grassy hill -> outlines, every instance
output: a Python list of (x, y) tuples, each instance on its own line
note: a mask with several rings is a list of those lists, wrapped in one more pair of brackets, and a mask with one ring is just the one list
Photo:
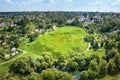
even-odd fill
[[(26, 38), (20, 38), (25, 41), (21, 44), (21, 47), (20, 45), (21, 50), (25, 51), (25, 54), (20, 54), (16, 56), (9, 60), (9, 62), (3, 65), (0, 65), (1, 72), (0, 73), (0, 77), (5, 76), (9, 70), (9, 67), (13, 60), (14, 60), (18, 57), (25, 57), (32, 56), (32, 58), (41, 57), (37, 55), (41, 55), (43, 53), (52, 53), (54, 57), (55, 57), (61, 53), (65, 54), (67, 57), (70, 53), (74, 52), (81, 53), (79, 54), (84, 53), (88, 56), (92, 55), (90, 54), (95, 54), (99, 56), (100, 58), (103, 55), (105, 55), (105, 50), (103, 49), (101, 49), (97, 51), (89, 50), (87, 52), (88, 44), (89, 43), (84, 42), (84, 38), (87, 34), (88, 35), (84, 30), (78, 27), (66, 26), (67, 27), (58, 28), (57, 30), (45, 33), (44, 35), (40, 35), (36, 40), (30, 43), (26, 43), (28, 42), (28, 39)], [(3, 61), (1, 60), (0, 60), (1, 63)]]
[(39, 55), (42, 53), (46, 52), (55, 53), (53, 54), (60, 53), (66, 53), (70, 52), (68, 53), (77, 52), (81, 53), (83, 52), (87, 49), (88, 45), (88, 43), (84, 42), (84, 39), (83, 39), (86, 34), (87, 36), (87, 33), (82, 29), (78, 27), (74, 27), (68, 26), (67, 27), (63, 27), (58, 29), (54, 31), (48, 32), (43, 35), (40, 35), (35, 41), (31, 43), (27, 43), (27, 44), (21, 47), (22, 49), (31, 53), (33, 53)]

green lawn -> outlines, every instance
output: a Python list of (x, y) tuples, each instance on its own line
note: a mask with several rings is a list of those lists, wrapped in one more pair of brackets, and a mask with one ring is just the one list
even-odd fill
[(0, 63), (1, 63), (5, 61), (7, 61), (1, 58), (0, 59)]
[(4, 65), (0, 65), (0, 78), (5, 77), (3, 76), (7, 75), (8, 71), (9, 71), (9, 67), (11, 63), (12, 62), (5, 64)]
[(84, 36), (88, 34), (82, 29), (78, 27), (74, 27), (68, 26), (67, 27), (63, 27), (58, 29), (57, 30), (46, 33), (44, 35), (40, 35), (35, 41), (31, 43), (27, 43), (26, 45), (21, 47), (22, 49), (31, 53), (38, 54), (36, 55), (41, 55), (41, 53), (49, 52), (54, 54), (59, 53), (66, 53), (77, 52), (81, 53), (85, 51), (88, 46), (88, 43), (84, 42)]
[(91, 56), (89, 55), (94, 54), (100, 57), (100, 58), (105, 55), (105, 49), (98, 49), (97, 51), (91, 50), (90, 50), (85, 53), (87, 56)]
[[(9, 69), (9, 67), (12, 62), (12, 60), (13, 60), (19, 57), (26, 57), (31, 56), (32, 58), (41, 57), (38, 55), (41, 55), (43, 53), (52, 53), (55, 57), (61, 53), (65, 54), (66, 56), (70, 54), (69, 53), (75, 52), (80, 53), (84, 53), (88, 56), (92, 55), (90, 54), (95, 54), (99, 56), (100, 57), (104, 55), (105, 55), (105, 50), (103, 49), (95, 51), (91, 50), (90, 50), (86, 52), (86, 51), (88, 47), (88, 43), (84, 42), (84, 38), (87, 34), (88, 35), (84, 30), (78, 27), (77, 27), (65, 26), (67, 27), (58, 28), (57, 30), (45, 33), (44, 35), (40, 35), (36, 40), (31, 43), (28, 43), (29, 40), (26, 38), (22, 38), (20, 39), (25, 41), (21, 44), (20, 48), (25, 51), (27, 52), (24, 54), (20, 54), (12, 58), (10, 62), (6, 64), (0, 66), (0, 77), (6, 75)], [(2, 61), (1, 59), (0, 61)]]

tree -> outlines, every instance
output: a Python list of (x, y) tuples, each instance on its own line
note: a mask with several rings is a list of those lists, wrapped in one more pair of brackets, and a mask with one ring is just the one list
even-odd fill
[(35, 33), (28, 35), (30, 42), (34, 41), (36, 37), (37, 38), (39, 35), (39, 33)]
[(108, 74), (113, 75), (116, 73), (116, 65), (113, 59), (110, 59), (108, 65), (108, 70), (107, 68)]
[(96, 77), (96, 72), (90, 69), (88, 69), (87, 73), (88, 71), (88, 80), (94, 80)]
[(98, 64), (96, 60), (94, 59), (90, 62), (88, 71), (88, 75), (90, 79), (90, 80), (94, 80), (94, 78), (98, 76)]
[(78, 68), (78, 63), (76, 62), (70, 62), (67, 64), (67, 68), (71, 69), (70, 70), (70, 72), (76, 71)]
[(80, 80), (89, 80), (88, 76), (88, 72), (85, 70), (86, 71), (82, 71), (80, 74)]
[(102, 40), (101, 45), (101, 49), (104, 45), (104, 42)]
[(92, 46), (94, 50), (97, 50), (99, 48), (98, 43), (97, 41), (94, 41), (94, 44)]
[(119, 74), (120, 71), (120, 54), (118, 53), (117, 53), (114, 58), (114, 61), (116, 65), (116, 68)]
[(118, 52), (120, 53), (120, 43), (119, 41), (117, 48), (118, 48)]
[(97, 56), (99, 55), (93, 54), (91, 54), (90, 57), (91, 60), (94, 60), (94, 58), (97, 62), (98, 64), (100, 60), (101, 59)]
[(87, 64), (86, 60), (87, 62), (86, 58), (81, 55), (82, 56), (76, 56), (75, 60), (74, 61), (78, 63), (78, 70), (81, 71), (86, 69), (88, 67), (86, 66)]
[(107, 57), (108, 60), (113, 58), (117, 52), (118, 51), (114, 48), (110, 49), (112, 50), (108, 50), (106, 51)]
[(107, 72), (107, 61), (106, 61), (102, 59), (101, 61), (100, 59), (99, 68), (99, 75), (103, 77), (104, 76), (106, 76)]
[(90, 62), (89, 66), (89, 70), (90, 69), (97, 72), (98, 70), (98, 64), (96, 60), (94, 59)]
[(55, 80), (72, 80), (72, 75), (71, 75), (66, 72), (59, 72), (59, 78)]
[(89, 43), (94, 40), (94, 37), (92, 36), (88, 36), (88, 35), (84, 37), (84, 41), (88, 42)]
[(32, 72), (27, 78), (27, 80), (44, 80), (42, 78), (38, 73)]
[(72, 75), (68, 74), (67, 72), (63, 72), (59, 71), (54, 68), (50, 69), (47, 69), (42, 71), (41, 74), (40, 74), (43, 79), (44, 80), (72, 80)]
[(42, 62), (41, 65), (42, 70), (43, 69), (47, 69), (49, 65), (47, 62)]
[(11, 64), (10, 68), (10, 72), (18, 73), (19, 74), (24, 75), (28, 75), (32, 72), (33, 72), (35, 67), (31, 66), (34, 65), (34, 63), (31, 64), (33, 65), (29, 65), (32, 63), (30, 61), (32, 60), (28, 60), (25, 58), (20, 58), (16, 60)]

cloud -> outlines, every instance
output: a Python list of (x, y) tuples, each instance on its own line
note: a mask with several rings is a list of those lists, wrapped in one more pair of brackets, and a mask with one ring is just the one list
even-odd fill
[(7, 1), (5, 2), (12, 3), (12, 0), (4, 0)]
[(48, 3), (46, 2), (54, 3), (56, 1), (54, 0), (27, 0), (29, 1), (24, 1), (18, 4), (20, 6), (22, 6), (23, 4), (23, 6), (32, 4), (39, 3)]
[(50, 0), (50, 2), (54, 2), (54, 0)]
[(120, 5), (120, 0), (116, 0), (116, 1), (110, 4), (113, 6), (115, 6)]
[(66, 0), (64, 1), (69, 1), (69, 2), (73, 0)]
[(102, 5), (102, 2), (98, 1), (94, 4), (98, 5)]

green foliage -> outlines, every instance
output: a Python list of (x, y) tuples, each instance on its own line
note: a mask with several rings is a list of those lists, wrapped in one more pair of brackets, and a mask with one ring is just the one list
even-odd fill
[[(66, 53), (79, 52), (83, 52), (85, 51), (87, 47), (87, 43), (85, 43), (83, 39), (84, 37), (87, 33), (83, 30), (80, 28), (76, 27), (72, 27), (68, 26), (70, 27), (63, 27), (51, 32), (47, 33), (44, 34), (46, 35), (40, 35), (35, 41), (24, 46), (21, 46), (23, 49), (28, 51), (32, 53), (34, 53), (40, 55), (45, 52), (49, 52), (55, 54), (56, 57), (57, 54), (55, 53)], [(77, 48), (77, 49), (74, 48), (78, 47)]]
[[(31, 57), (27, 58), (21, 58), (17, 59), (15, 58), (17, 55), (11, 60), (5, 62), (5, 63), (0, 58), (0, 62), (4, 63), (0, 63), (0, 78), (5, 75), (9, 71), (8, 67), (10, 66), (10, 70), (11, 74), (6, 77), (13, 76), (8, 79), (13, 80), (65, 80), (71, 80), (71, 76), (67, 73), (51, 69), (53, 67), (61, 67), (60, 69), (58, 68), (56, 69), (66, 71), (66, 69), (70, 69), (71, 72), (77, 71), (82, 71), (81, 74), (81, 79), (84, 80), (93, 80), (98, 77), (97, 76), (101, 77), (106, 76), (106, 72), (108, 72), (108, 75), (113, 75), (119, 73), (120, 69), (120, 37), (119, 26), (120, 28), (119, 14), (111, 13), (110, 14), (106, 13), (100, 13), (101, 18), (102, 20), (97, 19), (93, 22), (95, 23), (90, 23), (89, 26), (85, 27), (85, 32), (82, 28), (78, 28), (83, 26), (84, 22), (79, 22), (79, 17), (81, 13), (76, 12), (50, 12), (52, 13), (47, 12), (37, 13), (38, 12), (32, 13), (28, 13), (24, 12), (26, 13), (20, 13), (20, 15), (17, 13), (9, 13), (12, 14), (12, 15), (2, 13), (1, 20), (7, 25), (3, 27), (5, 28), (0, 28), (0, 43), (6, 42), (4, 46), (0, 45), (0, 57), (3, 56), (3, 53), (7, 53), (9, 54), (10, 49), (14, 47), (19, 48), (21, 47), (28, 54), (20, 55), (25, 57), (32, 56), (32, 59)], [(71, 26), (59, 28), (55, 31), (47, 32), (45, 31), (49, 31), (52, 27), (54, 23), (58, 27), (60, 27), (66, 25), (72, 25), (72, 28)], [(39, 34), (35, 33), (31, 35), (36, 28), (39, 29), (43, 29), (42, 33), (46, 33), (45, 34), (38, 37)], [(104, 41), (96, 39), (93, 37), (98, 38), (103, 35), (107, 35), (108, 36), (108, 40)], [(98, 50), (96, 51), (90, 50), (86, 50), (86, 49), (88, 45), (86, 42), (91, 42), (91, 46), (94, 50)], [(95, 16), (99, 13), (87, 13), (88, 14), (90, 15), (90, 20), (92, 20), (94, 16)], [(100, 58), (105, 54), (105, 50), (106, 48), (106, 54), (104, 60), (99, 60), (99, 56)], [(73, 23), (67, 24), (66, 20), (67, 21), (68, 20), (71, 19)], [(91, 34), (95, 34), (95, 36), (85, 36), (89, 34), (85, 33), (87, 32)], [(101, 47), (106, 47), (103, 49), (99, 49), (99, 42), (101, 43)], [(113, 18), (106, 19), (107, 16), (111, 16)], [(82, 53), (86, 53), (86, 57), (85, 55), (77, 55)], [(86, 13), (83, 13), (82, 14), (86, 17)], [(116, 80), (120, 78), (118, 77), (113, 79)], [(11, 23), (16, 25), (10, 26)], [(89, 23), (89, 21), (85, 21), (85, 23)], [(10, 65), (12, 61), (14, 61), (11, 66)], [(42, 72), (40, 75), (36, 73)], [(80, 27), (75, 27), (75, 26), (79, 26)], [(91, 55), (91, 54), (95, 54), (96, 55)], [(106, 61), (108, 61), (108, 64), (107, 63)], [(108, 32), (108, 34), (105, 33)], [(18, 76), (15, 75), (18, 74)], [(76, 53), (75, 55), (73, 54)], [(41, 55), (43, 56), (38, 56)], [(37, 58), (40, 57), (42, 58)], [(47, 69), (50, 68), (49, 70)], [(24, 76), (27, 75), (29, 76)], [(105, 46), (104, 45), (105, 42)]]
[(37, 73), (34, 73), (34, 72), (30, 74), (27, 78), (27, 80), (43, 80), (41, 76)]
[(99, 68), (99, 74), (101, 77), (106, 76), (107, 72), (107, 61), (106, 61), (102, 59), (101, 61), (100, 59)]
[(88, 80), (95, 80), (96, 76), (96, 72), (90, 69), (88, 69)]
[(112, 75), (116, 74), (117, 68), (116, 70), (116, 65), (113, 59), (110, 59), (108, 65), (108, 74)]
[(92, 40), (91, 43), (92, 48), (96, 51), (99, 47), (98, 45), (98, 41), (96, 40)]
[(120, 54), (118, 53), (117, 53), (114, 58), (114, 63), (115, 61), (117, 73), (119, 73), (120, 71)]
[(72, 72), (77, 71), (78, 67), (78, 63), (76, 62), (69, 62), (67, 65), (67, 67), (71, 73)]
[(26, 25), (23, 29), (23, 30), (25, 34), (29, 34), (34, 31), (34, 29), (37, 27), (31, 22), (27, 24)]
[(83, 71), (79, 74), (81, 75), (80, 80), (89, 80), (88, 75), (88, 71)]
[(38, 37), (39, 33), (35, 33), (28, 35), (30, 43), (31, 42), (33, 41)]
[(90, 43), (90, 42), (94, 40), (94, 37), (92, 36), (88, 36), (88, 35), (84, 37), (84, 39), (85, 41)]
[(89, 69), (93, 70), (94, 71), (98, 72), (98, 64), (96, 60), (97, 59), (93, 59), (90, 63), (89, 65)]
[[(26, 60), (26, 58), (20, 58), (18, 59), (12, 63), (12, 65), (10, 67), (10, 72), (12, 72), (22, 74), (27, 75), (34, 71), (34, 67), (33, 69), (32, 66), (33, 65), (35, 64), (33, 64), (32, 63), (29, 57), (29, 60)], [(29, 65), (31, 64), (32, 64), (32, 65)], [(31, 62), (28, 62), (29, 61)]]
[(41, 72), (41, 77), (42, 75), (43, 80), (72, 80), (72, 76), (69, 74), (65, 72), (61, 72), (60, 70), (60, 72), (53, 68), (54, 69), (48, 69)]

